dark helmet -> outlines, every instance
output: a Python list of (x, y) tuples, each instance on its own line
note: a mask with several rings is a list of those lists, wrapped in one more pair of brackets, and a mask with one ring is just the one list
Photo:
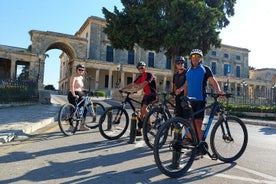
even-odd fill
[(203, 52), (199, 49), (193, 49), (190, 54), (190, 56), (194, 54), (197, 54), (201, 56), (202, 58), (203, 56)]
[(185, 62), (185, 58), (182, 56), (176, 56), (175, 59), (175, 63), (181, 62), (179, 61)]
[(84, 65), (82, 64), (78, 64), (77, 66), (76, 64), (76, 69), (83, 68), (84, 68)]
[(136, 66), (138, 68), (140, 66), (146, 66), (146, 63), (143, 61), (139, 61)]

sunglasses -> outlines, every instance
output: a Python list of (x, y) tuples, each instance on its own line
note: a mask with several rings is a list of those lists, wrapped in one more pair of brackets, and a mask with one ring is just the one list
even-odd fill
[(78, 71), (84, 71), (84, 69), (78, 69)]
[(193, 54), (192, 53), (191, 58), (201, 58), (201, 56), (197, 54)]
[(144, 67), (138, 67), (138, 70), (140, 70), (144, 69)]
[(179, 62), (175, 64), (180, 65), (184, 64), (184, 62), (183, 62)]

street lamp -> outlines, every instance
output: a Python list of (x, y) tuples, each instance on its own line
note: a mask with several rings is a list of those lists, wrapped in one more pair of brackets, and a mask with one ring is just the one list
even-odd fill
[(241, 83), (241, 87), (243, 88), (243, 106), (245, 103), (245, 97), (246, 93), (245, 92), (245, 88), (248, 84), (243, 80)]
[(276, 101), (275, 91), (276, 89), (276, 84), (275, 84), (271, 87), (272, 89), (272, 104), (274, 105)]
[(118, 64), (117, 67), (117, 80), (116, 78), (117, 81), (115, 85), (117, 85), (114, 87), (119, 88), (119, 85), (120, 83), (118, 75), (121, 68), (121, 64)]

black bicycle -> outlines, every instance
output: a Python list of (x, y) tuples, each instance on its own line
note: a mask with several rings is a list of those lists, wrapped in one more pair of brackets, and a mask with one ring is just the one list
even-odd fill
[(148, 147), (149, 147), (153, 149), (154, 142), (156, 134), (159, 128), (164, 122), (173, 117), (174, 117), (175, 113), (175, 107), (173, 103), (168, 98), (171, 96), (169, 95), (174, 96), (174, 93), (162, 92), (157, 94), (162, 97), (161, 98), (161, 104), (160, 102), (158, 106), (152, 108), (146, 115), (144, 119), (143, 126), (143, 136), (144, 140)]
[[(130, 119), (127, 111), (126, 110), (126, 105), (129, 104), (132, 110), (137, 116), (138, 121), (141, 121), (138, 108), (136, 108), (132, 102), (134, 102), (140, 105), (142, 103), (130, 97), (131, 92), (119, 90), (120, 94), (126, 94), (126, 96), (119, 106), (114, 106), (107, 108), (100, 118), (99, 126), (99, 130), (102, 136), (107, 139), (112, 140), (117, 139), (124, 135), (124, 134), (127, 130), (129, 125), (129, 119)], [(149, 105), (148, 108), (151, 108), (151, 105)]]
[[(58, 117), (58, 121), (59, 127), (62, 133), (66, 136), (73, 135), (78, 130), (79, 124), (83, 122), (85, 126), (91, 129), (97, 128), (99, 124), (98, 123), (100, 116), (102, 115), (105, 110), (105, 108), (101, 103), (97, 102), (93, 102), (91, 97), (89, 97), (87, 93), (87, 95), (86, 96), (82, 98), (80, 102), (75, 106), (69, 103), (62, 105), (59, 111)], [(86, 116), (84, 117), (85, 112)], [(84, 104), (83, 106), (80, 104)]]
[[(196, 156), (202, 156), (206, 154), (212, 159), (214, 160), (218, 159), (224, 162), (229, 163), (234, 161), (241, 157), (247, 147), (248, 137), (247, 129), (243, 121), (237, 117), (228, 114), (225, 108), (222, 107), (218, 101), (218, 96), (223, 96), (227, 99), (233, 95), (231, 94), (226, 94), (222, 95), (209, 93), (207, 94), (214, 98), (214, 102), (199, 111), (193, 112), (191, 111), (191, 118), (187, 120), (180, 117), (173, 117), (163, 124), (160, 127), (155, 138), (154, 147), (154, 158), (157, 165), (161, 172), (166, 175), (174, 178), (183, 176), (191, 166)], [(194, 125), (194, 116), (199, 113), (207, 109), (211, 110), (207, 125), (202, 137), (198, 138), (196, 133), (197, 131)], [(210, 144), (213, 155), (208, 150), (208, 145), (205, 141), (210, 130), (211, 130), (210, 140)], [(184, 97), (183, 103), (189, 105), (190, 100)], [(211, 128), (215, 115), (218, 115), (218, 119)], [(173, 134), (169, 135), (169, 131), (173, 125), (174, 129)], [(166, 141), (163, 140), (165, 136)]]

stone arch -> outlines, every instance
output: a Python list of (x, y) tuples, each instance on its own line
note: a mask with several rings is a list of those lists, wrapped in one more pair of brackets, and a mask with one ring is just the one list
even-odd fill
[(31, 37), (32, 45), (30, 46), (30, 50), (33, 54), (37, 55), (37, 61), (34, 65), (33, 63), (33, 68), (38, 68), (33, 71), (37, 71), (39, 73), (36, 75), (40, 76), (38, 80), (38, 84), (39, 88), (41, 88), (43, 84), (44, 68), (46, 56), (45, 53), (50, 50), (54, 49), (58, 49), (61, 50), (66, 53), (69, 58), (70, 63), (71, 61), (73, 62), (77, 60), (86, 60), (87, 58), (87, 47), (88, 43), (87, 39), (79, 37), (66, 34), (59, 33), (47, 31), (46, 32), (34, 30), (31, 30), (29, 33)]

